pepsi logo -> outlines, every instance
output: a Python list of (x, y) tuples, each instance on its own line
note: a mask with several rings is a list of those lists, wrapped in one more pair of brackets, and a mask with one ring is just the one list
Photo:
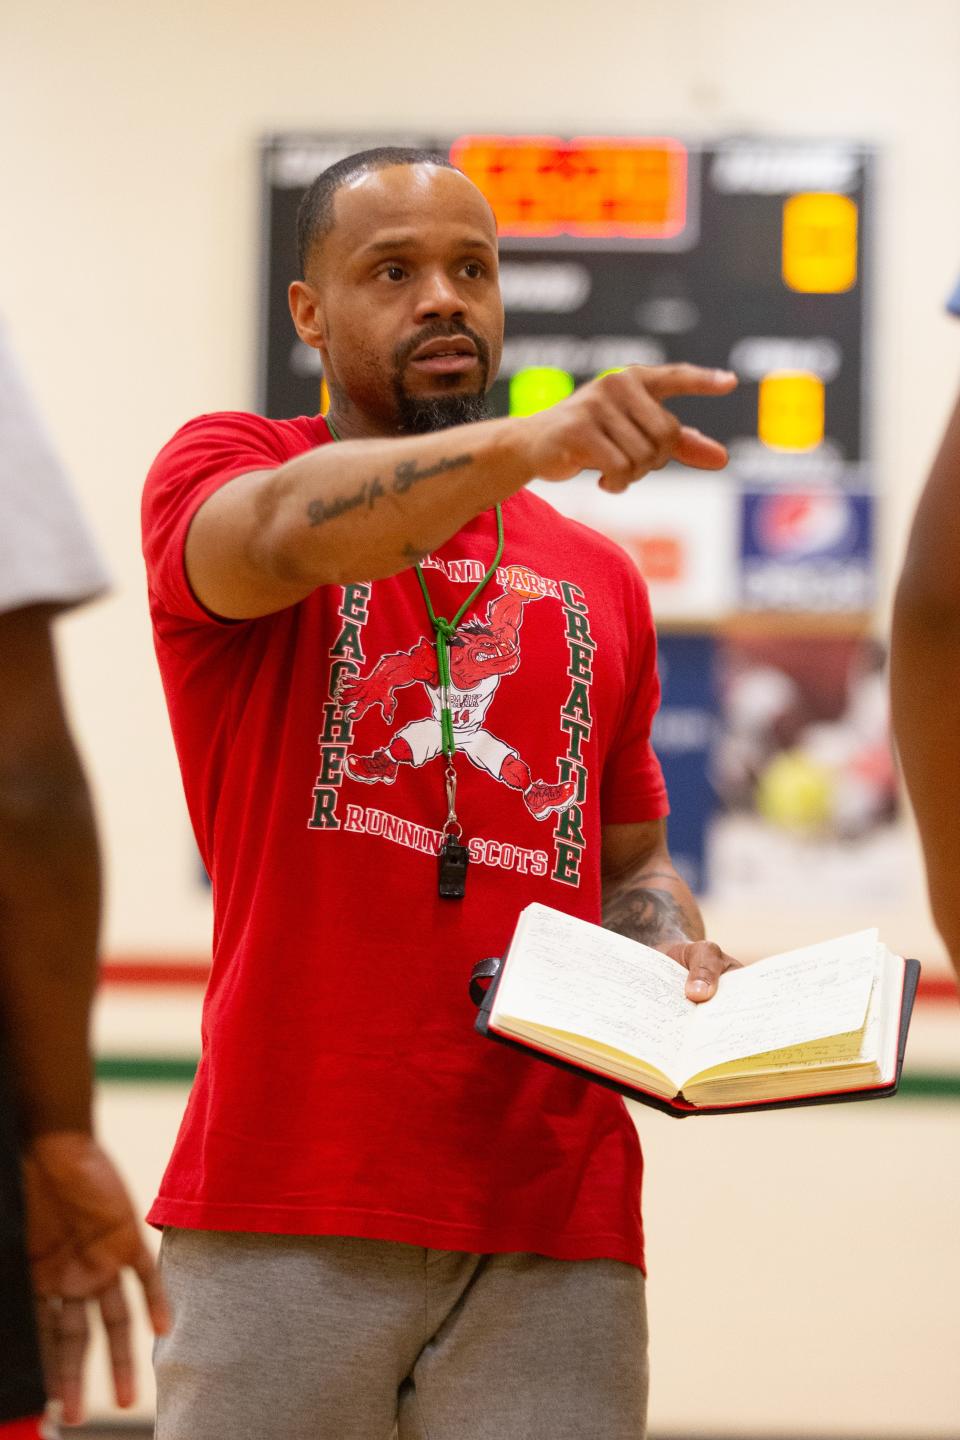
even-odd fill
[(796, 558), (847, 551), (855, 540), (858, 526), (854, 509), (843, 493), (791, 493), (763, 497), (757, 504), (752, 517), (754, 539), (761, 551), (772, 556)]

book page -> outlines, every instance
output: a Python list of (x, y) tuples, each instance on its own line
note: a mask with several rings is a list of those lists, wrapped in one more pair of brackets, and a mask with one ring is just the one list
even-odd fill
[(869, 1001), (867, 1021), (862, 1029), (844, 1034), (840, 1034), (797, 1045), (784, 1047), (714, 1066), (691, 1077), (687, 1082), (687, 1087), (714, 1079), (729, 1079), (747, 1075), (758, 1078), (786, 1071), (802, 1070), (806, 1072), (827, 1068), (832, 1070), (842, 1066), (866, 1062), (872, 1058), (865, 1038), (871, 1027), (871, 1018), (877, 1010)]
[(861, 1030), (730, 1062), (699, 1073), (684, 1085), (684, 1095), (696, 1105), (732, 1104), (755, 1098), (771, 1100), (800, 1093), (821, 1094), (830, 1089), (848, 1091), (891, 1084), (896, 1076), (905, 964), (903, 960), (877, 944), (877, 971), (869, 1001), (866, 1020)]
[[(867, 1027), (868, 1035), (864, 1043), (876, 1050), (880, 1071), (880, 1078), (883, 1083), (890, 1083), (896, 1078), (899, 1034), (905, 973), (905, 963), (903, 958), (893, 953), (886, 946), (880, 945), (882, 979), (878, 983), (878, 989), (884, 1002), (877, 1006), (877, 1014), (874, 1018), (872, 1005)], [(891, 1003), (889, 996), (895, 997), (899, 1003)], [(874, 1023), (877, 1031), (874, 1036)]]
[(509, 1024), (511, 1036), (527, 1041), (575, 1064), (579, 1064), (627, 1084), (667, 1098), (673, 1098), (677, 1092), (677, 1084), (655, 1066), (646, 1061), (628, 1055), (623, 1051), (582, 1036), (544, 1026), (530, 1024), (514, 1017), (504, 1017), (504, 1023)]
[(869, 999), (878, 966), (876, 930), (868, 930), (777, 956), (721, 976), (716, 997), (700, 1006), (689, 1023), (682, 1057), (685, 1079), (725, 1062), (862, 1029)]
[(582, 1036), (647, 1061), (675, 1080), (683, 1023), (695, 1006), (683, 995), (687, 972), (663, 953), (537, 903), (523, 911), (496, 996), (489, 1023), (500, 1029), (509, 1017)]

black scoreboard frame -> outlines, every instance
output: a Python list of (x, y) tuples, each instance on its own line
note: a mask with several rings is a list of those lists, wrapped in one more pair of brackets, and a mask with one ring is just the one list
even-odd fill
[[(683, 225), (675, 235), (590, 238), (574, 233), (535, 238), (501, 233), (501, 273), (507, 319), (503, 363), (489, 396), (494, 416), (512, 412), (511, 376), (520, 370), (560, 370), (578, 384), (615, 365), (680, 361), (734, 368), (742, 378), (737, 392), (721, 401), (691, 398), (670, 402), (681, 419), (728, 444), (731, 464), (715, 481), (735, 497), (741, 531), (740, 598), (728, 612), (785, 611), (867, 619), (875, 601), (877, 512), (874, 462), (872, 289), (878, 157), (874, 147), (858, 140), (748, 136), (651, 138), (599, 137), (610, 145), (677, 146), (685, 151), (687, 191)], [(316, 412), (320, 395), (320, 357), (297, 340), (287, 311), (286, 290), (297, 272), (295, 217), (300, 195), (316, 173), (343, 156), (379, 144), (422, 146), (447, 153), (464, 138), (400, 131), (384, 133), (281, 133), (266, 137), (261, 145), (262, 214), (257, 409), (277, 417)], [(788, 286), (784, 273), (788, 202), (848, 197), (855, 219), (852, 284), (821, 292)], [(812, 376), (822, 414), (820, 439), (815, 444), (781, 445), (760, 438), (763, 397), (775, 394), (766, 381), (798, 373)], [(774, 540), (755, 543), (758, 507), (770, 515), (769, 495), (821, 496), (792, 532), (782, 509), (767, 528)], [(822, 496), (836, 494), (836, 507), (846, 506), (846, 537), (829, 547), (831, 519)], [(800, 402), (788, 386), (775, 393), (787, 419)], [(486, 138), (523, 145), (525, 136)], [(724, 617), (703, 615), (711, 627)]]
[[(521, 339), (530, 353), (559, 329), (571, 338), (605, 337), (606, 344), (579, 347), (583, 366), (576, 380), (588, 378), (593, 362), (617, 364), (619, 339), (625, 360), (687, 360), (702, 364), (728, 365), (742, 336), (839, 341), (843, 360), (826, 389), (826, 449), (818, 456), (773, 458), (763, 483), (844, 483), (868, 491), (874, 488), (865, 470), (872, 460), (870, 318), (876, 152), (860, 142), (735, 137), (708, 141), (682, 140), (689, 160), (688, 222), (680, 237), (644, 240), (502, 237), (501, 256), (508, 275), (515, 279), (520, 269), (549, 262), (583, 265), (590, 271), (591, 298), (576, 314), (559, 315), (544, 309), (511, 310), (508, 297), (506, 366)], [(286, 307), (286, 285), (297, 274), (292, 214), (309, 177), (337, 157), (376, 144), (412, 144), (449, 151), (453, 138), (409, 133), (333, 135), (295, 133), (269, 136), (261, 146), (262, 216), (257, 408), (271, 415), (303, 413), (314, 407), (292, 397), (312, 395), (287, 369), (296, 343)], [(784, 287), (777, 265), (781, 201), (792, 189), (782, 176), (837, 172), (847, 165), (846, 189), (858, 206), (857, 283), (840, 294), (798, 294)], [(733, 467), (748, 481), (764, 460), (746, 445), (756, 434), (756, 375), (748, 368), (738, 393), (722, 409), (694, 399), (679, 407), (684, 418), (734, 445)], [(502, 378), (491, 393), (494, 413), (506, 413)], [(683, 301), (697, 318), (684, 325)], [(709, 183), (722, 167), (724, 189)], [(657, 307), (669, 331), (656, 331)]]

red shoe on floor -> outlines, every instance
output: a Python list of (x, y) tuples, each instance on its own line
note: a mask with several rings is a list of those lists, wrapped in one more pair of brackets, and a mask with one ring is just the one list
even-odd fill
[(523, 797), (528, 809), (535, 819), (542, 820), (552, 813), (565, 811), (574, 803), (578, 784), (573, 780), (552, 785), (540, 779), (531, 783), (523, 793)]
[(57, 1434), (56, 1430), (46, 1428), (43, 1415), (5, 1423), (0, 1421), (0, 1440), (44, 1440)]
[(344, 763), (344, 771), (349, 778), (365, 784), (383, 783), (389, 785), (395, 782), (399, 768), (398, 762), (394, 761), (385, 750), (380, 749), (367, 756), (348, 755)]

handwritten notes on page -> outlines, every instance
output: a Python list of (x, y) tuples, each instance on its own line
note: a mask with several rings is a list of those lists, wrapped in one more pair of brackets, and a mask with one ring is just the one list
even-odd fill
[(878, 965), (877, 930), (868, 930), (766, 959), (761, 965), (728, 972), (721, 978), (716, 996), (697, 1008), (687, 1027), (680, 1063), (685, 1077), (731, 1060), (862, 1029)]
[(490, 1020), (494, 1026), (507, 1017), (581, 1035), (643, 1059), (672, 1075), (682, 1043), (684, 1019), (693, 1007), (683, 994), (687, 971), (664, 954), (566, 914), (535, 904), (526, 908), (519, 922)]
[(722, 976), (716, 997), (699, 1006), (685, 998), (686, 970), (661, 952), (537, 903), (522, 912), (489, 1020), (493, 1027), (509, 1030), (511, 1021), (570, 1034), (616, 1049), (658, 1068), (681, 1088), (684, 1080), (718, 1065), (863, 1029), (881, 959), (876, 930), (868, 930), (776, 956)]

